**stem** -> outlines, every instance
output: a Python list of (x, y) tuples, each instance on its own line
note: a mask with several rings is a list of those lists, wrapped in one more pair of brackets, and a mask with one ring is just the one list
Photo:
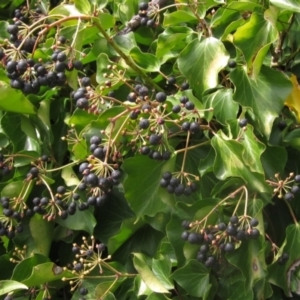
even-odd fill
[(103, 300), (107, 294), (112, 288), (118, 280), (119, 278), (117, 275), (115, 279), (105, 292), (103, 294), (101, 297)]
[(188, 152), (188, 146), (190, 135), (190, 131), (188, 131), (186, 142), (186, 146), (184, 150), (184, 155), (181, 169), (181, 173), (183, 173), (185, 165), (187, 152)]
[(298, 225), (298, 223), (295, 215), (289, 203), (285, 198), (284, 201), (288, 207), (289, 210), (293, 220), (296, 225)]
[(223, 203), (230, 198), (232, 198), (238, 193), (246, 187), (244, 186), (242, 186), (235, 191), (222, 200), (215, 206), (214, 207), (201, 221), (198, 221), (194, 222), (192, 226), (190, 227), (193, 227), (193, 225), (197, 225), (201, 224), (204, 220), (207, 220), (210, 215), (215, 211), (215, 209)]
[(178, 150), (175, 151), (175, 154), (177, 154), (185, 151), (188, 150), (196, 149), (197, 148), (207, 144), (210, 144), (210, 140), (203, 142), (199, 144), (195, 145), (185, 148)]
[(112, 138), (112, 133), (114, 129), (115, 125), (115, 122), (111, 122), (112, 126), (112, 129), (111, 127), (109, 137), (107, 149), (104, 162), (105, 163), (107, 164), (108, 159), (110, 150), (111, 150)]
[(44, 183), (48, 190), (50, 194), (53, 201), (55, 200), (53, 199), (55, 199), (51, 189), (47, 182), (46, 181), (42, 176), (41, 174), (40, 177), (39, 177), (43, 183)]
[(128, 119), (129, 119), (129, 115), (128, 115), (119, 129), (112, 142), (114, 143), (115, 142), (117, 137), (118, 137), (120, 133), (123, 129), (125, 125), (126, 124)]
[(73, 48), (78, 34), (81, 22), (81, 20), (79, 17), (78, 21), (76, 31), (74, 35), (73, 42), (72, 40), (71, 48)]
[(66, 167), (75, 165), (81, 161), (79, 160), (77, 160), (73, 162), (63, 166), (57, 168), (51, 169), (47, 169), (45, 170), (46, 174), (48, 172), (52, 172), (56, 171), (61, 170)]
[(98, 19), (94, 18), (94, 22), (96, 26), (107, 41), (120, 56), (126, 63), (126, 64), (130, 67), (148, 84), (154, 88), (158, 91), (163, 91), (155, 82), (154, 83), (150, 77), (146, 74), (137, 66), (135, 64), (131, 58), (131, 57), (126, 55), (118, 46), (114, 41), (106, 32), (103, 28)]
[(246, 187), (244, 185), (245, 197), (245, 203), (244, 212), (244, 216), (248, 215), (247, 214), (248, 199), (248, 191)]

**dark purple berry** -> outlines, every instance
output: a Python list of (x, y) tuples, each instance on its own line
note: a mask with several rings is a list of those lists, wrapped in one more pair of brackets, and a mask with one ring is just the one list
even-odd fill
[(140, 119), (139, 126), (141, 129), (147, 129), (150, 125), (150, 123), (148, 119), (142, 119), (141, 121)]
[(81, 80), (81, 85), (84, 87), (90, 86), (91, 85), (91, 81), (89, 77), (83, 77)]
[(248, 120), (244, 118), (244, 119), (239, 120), (238, 124), (239, 124), (240, 127), (243, 128), (247, 126), (248, 122)]
[(195, 107), (194, 103), (193, 103), (189, 101), (185, 103), (185, 108), (188, 110), (193, 110)]
[(161, 135), (155, 134), (151, 134), (149, 138), (149, 143), (152, 145), (158, 145), (161, 141)]
[(181, 106), (179, 105), (174, 105), (172, 109), (172, 112), (175, 113), (179, 113), (181, 110)]
[(166, 101), (167, 95), (163, 92), (158, 92), (155, 97), (156, 100), (160, 103), (162, 103)]
[(229, 68), (235, 68), (237, 65), (236, 61), (232, 60), (229, 60), (227, 65), (228, 65)]

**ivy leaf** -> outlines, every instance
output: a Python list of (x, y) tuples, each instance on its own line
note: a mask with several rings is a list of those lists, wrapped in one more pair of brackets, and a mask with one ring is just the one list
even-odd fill
[(69, 215), (67, 219), (63, 220), (58, 217), (56, 221), (59, 225), (75, 230), (83, 230), (91, 234), (93, 233), (94, 228), (96, 224), (96, 222), (95, 218), (91, 209), (90, 209), (83, 211), (78, 211), (78, 209), (74, 215)]
[(293, 88), (291, 94), (285, 99), (285, 103), (284, 104), (289, 107), (292, 111), (294, 111), (297, 117), (298, 121), (300, 121), (300, 100), (299, 102), (300, 96), (300, 85), (298, 84), (297, 77), (293, 74), (292, 74), (290, 79), (293, 85)]
[(188, 23), (192, 22), (193, 23), (197, 23), (198, 20), (196, 16), (191, 11), (177, 10), (177, 11), (170, 13), (165, 13), (164, 15), (164, 19), (163, 26), (168, 26), (177, 24)]
[(263, 238), (256, 240), (248, 240), (241, 243), (240, 247), (233, 252), (226, 255), (226, 257), (230, 263), (234, 265), (239, 269), (240, 269), (245, 279), (246, 290), (252, 289), (255, 283), (262, 279), (266, 278), (267, 273), (266, 271), (266, 267), (264, 253), (264, 243)]
[(292, 88), (292, 84), (288, 78), (280, 72), (277, 71), (265, 66), (263, 66), (260, 73), (256, 79), (256, 80), (250, 78), (247, 74), (246, 68), (240, 67), (231, 72), (230, 77), (231, 80), (235, 86), (235, 92), (233, 96), (233, 99), (242, 105), (250, 108), (253, 115), (252, 117), (257, 125), (257, 129), (268, 138), (270, 136), (274, 120), (278, 115), (283, 107), (285, 100), (290, 93)]
[(222, 90), (217, 90), (217, 91), (204, 97), (204, 108), (206, 109), (213, 108), (213, 111), (206, 111), (205, 114), (207, 121), (211, 120), (213, 115), (216, 117), (217, 121), (218, 121), (224, 125), (225, 125), (227, 120), (231, 119), (235, 119), (238, 111), (238, 105), (237, 103), (233, 101), (232, 94), (232, 90), (230, 89), (220, 89)]
[(129, 54), (136, 64), (141, 68), (147, 71), (152, 72), (158, 72), (160, 69), (160, 63), (157, 57), (154, 55), (150, 53), (143, 53), (138, 47), (134, 47), (130, 52)]
[(168, 291), (160, 281), (151, 270), (147, 264), (146, 259), (146, 258), (143, 254), (139, 253), (133, 253), (134, 257), (133, 260), (134, 266), (147, 286), (153, 291), (159, 293), (168, 293)]
[[(250, 21), (245, 24), (237, 29), (233, 36), (233, 42), (243, 53), (247, 63), (248, 69), (252, 71), (253, 62), (258, 55), (260, 49), (265, 48), (265, 52), (262, 54), (266, 54), (267, 51), (272, 43), (276, 40), (277, 36), (277, 32), (276, 28), (274, 28), (272, 23), (265, 19), (263, 15), (260, 13), (253, 12), (251, 16)], [(260, 65), (257, 65), (256, 68), (255, 75), (259, 74), (259, 70), (262, 63), (262, 59), (260, 59)], [(251, 47), (248, 45), (251, 44)]]
[[(30, 225), (30, 231), (35, 244), (35, 251), (46, 256), (50, 253), (49, 252), (51, 245), (51, 237), (53, 236), (53, 232), (54, 224), (44, 219), (41, 215), (35, 214), (30, 220), (29, 227)], [(44, 238), (46, 237), (44, 236), (48, 237), (50, 238)]]
[(0, 295), (4, 295), (13, 291), (21, 289), (27, 289), (29, 288), (25, 285), (19, 282), (12, 280), (3, 280), (1, 281), (0, 282)]
[(154, 274), (160, 281), (164, 286), (166, 289), (171, 290), (172, 290), (174, 285), (172, 281), (169, 277), (170, 277), (171, 270), (172, 266), (171, 261), (166, 257), (162, 259), (153, 259), (152, 262), (152, 270)]
[(187, 27), (181, 26), (170, 26), (163, 32), (158, 36), (156, 52), (156, 57), (162, 61), (160, 62), (166, 62), (167, 60), (178, 56), (179, 54), (194, 37), (194, 31)]
[[(263, 173), (259, 173), (259, 169), (254, 172), (250, 170), (247, 165), (243, 158), (244, 149), (243, 145), (234, 140), (231, 140), (226, 137), (223, 132), (219, 131), (211, 140), (212, 145), (215, 150), (216, 154), (214, 165), (214, 172), (217, 178), (223, 180), (231, 176), (235, 177), (236, 176), (242, 178), (246, 182), (253, 188), (258, 191), (263, 192), (269, 192), (269, 188), (264, 182), (264, 178)], [(256, 160), (260, 160), (260, 156), (256, 156)]]
[(88, 0), (74, 0), (75, 7), (79, 10), (78, 11), (84, 14), (89, 14), (91, 11), (91, 6)]
[[(126, 172), (127, 176), (124, 183), (125, 196), (132, 210), (136, 213), (137, 217), (140, 217), (144, 215), (154, 216), (158, 212), (166, 210), (166, 204), (158, 197), (159, 181), (160, 183), (162, 168), (165, 162), (155, 162), (147, 157), (140, 155), (125, 160), (122, 166), (123, 170)], [(141, 178), (141, 172), (142, 172), (145, 184), (137, 184)]]
[(295, 269), (298, 267), (299, 269), (299, 253), (298, 249), (300, 248), (300, 228), (299, 224), (295, 224), (289, 225), (286, 229), (286, 237), (284, 242), (277, 254), (276, 259), (277, 260), (282, 253), (285, 252), (289, 254), (289, 260), (284, 264), (280, 264), (276, 260), (270, 265), (268, 269), (269, 277), (269, 282), (278, 286), (282, 288), (288, 297), (292, 297), (291, 291), (290, 291), (293, 278)]
[(270, 0), (270, 4), (271, 3), (275, 6), (280, 7), (278, 8), (289, 10), (291, 11), (300, 13), (300, 11), (299, 2), (296, 0)]
[(15, 280), (20, 282), (30, 277), (32, 270), (33, 267), (39, 264), (46, 263), (44, 262), (49, 262), (49, 258), (43, 255), (36, 253), (35, 253), (30, 257), (26, 258), (19, 263), (18, 263), (14, 269), (11, 279)]
[(0, 109), (6, 111), (7, 111), (24, 114), (36, 114), (36, 109), (30, 101), (24, 96), (22, 92), (14, 89), (9, 86), (6, 82), (2, 81), (0, 81)]
[(170, 277), (175, 280), (178, 284), (186, 290), (189, 295), (196, 297), (204, 297), (209, 291), (211, 287), (211, 284), (209, 284), (209, 272), (203, 264), (194, 259), (192, 259), (184, 266), (176, 270)]
[(243, 156), (244, 161), (247, 162), (248, 167), (249, 165), (250, 170), (254, 172), (258, 172), (262, 174), (264, 173), (264, 171), (260, 158), (263, 152), (265, 151), (266, 147), (263, 143), (258, 140), (257, 139), (254, 133), (254, 129), (252, 125), (248, 125), (246, 130), (243, 135), (241, 143), (242, 143), (244, 147)]
[(216, 87), (218, 83), (218, 74), (220, 70), (224, 68), (227, 64), (229, 56), (222, 42), (215, 38), (211, 37), (207, 38), (200, 42), (196, 39), (189, 44), (180, 54), (178, 60), (178, 65), (179, 69), (182, 73), (188, 80), (191, 86), (195, 92), (197, 96), (201, 98), (203, 92), (208, 89)]
[(23, 283), (29, 286), (41, 285), (47, 282), (50, 282), (62, 279), (64, 277), (72, 277), (72, 273), (68, 270), (63, 270), (65, 269), (56, 265), (52, 262), (47, 262), (35, 266), (32, 270), (31, 276), (25, 280), (23, 280)]

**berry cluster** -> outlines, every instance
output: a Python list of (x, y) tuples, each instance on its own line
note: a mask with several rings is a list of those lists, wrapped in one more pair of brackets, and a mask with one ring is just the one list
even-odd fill
[(290, 173), (288, 177), (283, 180), (281, 179), (279, 174), (275, 174), (276, 181), (271, 180), (267, 180), (267, 183), (274, 188), (273, 190), (274, 194), (278, 195), (278, 198), (282, 198), (287, 201), (291, 201), (300, 191), (299, 182), (300, 184), (300, 175), (294, 175), (294, 173)]
[[(197, 184), (189, 179), (188, 174), (184, 174), (183, 176), (180, 176), (180, 174), (174, 174), (179, 176), (173, 176), (175, 175), (168, 171), (162, 175), (162, 178), (160, 182), (160, 186), (167, 189), (167, 190), (170, 194), (174, 194), (178, 196), (184, 195), (189, 196), (194, 192), (197, 190)], [(186, 181), (186, 184), (183, 182)]]
[[(89, 243), (87, 239), (83, 236), (83, 244), (79, 245), (75, 243), (73, 244), (72, 251), (75, 255), (76, 260), (73, 261), (72, 265), (69, 266), (69, 268), (72, 272), (75, 278), (62, 278), (63, 281), (69, 281), (71, 288), (71, 292), (78, 288), (79, 294), (85, 297), (88, 293), (88, 289), (82, 286), (82, 281), (84, 277), (89, 275), (97, 266), (101, 274), (103, 272), (102, 267), (104, 267), (108, 264), (105, 261), (111, 257), (106, 258), (102, 259), (103, 253), (106, 249), (106, 246), (102, 243), (96, 244), (95, 238), (91, 235), (91, 243)], [(85, 299), (84, 297), (80, 299)]]
[(112, 190), (113, 186), (120, 184), (121, 172), (118, 168), (118, 164), (112, 162), (112, 158), (108, 155), (109, 153), (108, 147), (102, 145), (102, 138), (95, 135), (90, 138), (90, 151), (93, 153), (87, 159), (87, 161), (80, 164), (79, 171), (83, 176), (82, 180), (78, 187), (79, 191), (88, 191), (91, 196), (87, 200), (86, 205), (94, 206), (95, 205), (99, 206), (103, 204), (107, 201), (109, 192)]
[(9, 175), (13, 167), (12, 163), (11, 163), (10, 159), (7, 160), (6, 161), (4, 156), (1, 152), (0, 154), (0, 179), (4, 176)]
[(146, 2), (141, 2), (139, 5), (139, 11), (138, 15), (140, 18), (140, 25), (142, 26), (146, 26), (151, 28), (155, 26), (155, 19), (150, 17), (147, 13), (148, 7), (148, 3)]
[(41, 39), (41, 36), (36, 34), (36, 29), (26, 24), (39, 19), (43, 17), (42, 11), (39, 7), (34, 11), (23, 9), (17, 9), (15, 12), (15, 23), (7, 26), (7, 32), (11, 35), (0, 50), (0, 58), (5, 66), (7, 75), (11, 80), (10, 84), (12, 88), (21, 90), (26, 94), (35, 94), (39, 92), (41, 87), (48, 87), (52, 88), (56, 86), (62, 86), (66, 83), (67, 77), (66, 71), (71, 71), (74, 69), (82, 71), (83, 67), (82, 62), (76, 59), (77, 52), (72, 45), (68, 45), (66, 37), (62, 36), (57, 36), (55, 43), (52, 47), (53, 53), (50, 61), (44, 62), (42, 60), (36, 61), (32, 58), (33, 54)]
[(2, 209), (2, 214), (0, 217), (0, 236), (6, 236), (9, 238), (14, 238), (16, 233), (20, 233), (23, 232), (23, 226), (21, 223), (22, 219), (27, 216), (32, 216), (32, 212), (30, 209), (24, 210), (24, 207), (22, 207), (22, 203), (16, 203), (9, 198), (7, 197), (1, 197), (0, 202), (0, 204), (3, 210)]
[(285, 193), (284, 198), (285, 200), (290, 201), (294, 198), (297, 193), (298, 195), (300, 191), (300, 187), (298, 185), (300, 182), (300, 175), (296, 175), (294, 178), (294, 185), (291, 186), (288, 192)]
[(216, 267), (218, 264), (218, 258), (222, 254), (234, 251), (242, 241), (249, 239), (257, 239), (260, 235), (259, 230), (254, 227), (258, 226), (258, 220), (254, 218), (244, 217), (238, 217), (234, 215), (230, 218), (230, 222), (228, 224), (221, 222), (214, 226), (209, 226), (198, 230), (199, 224), (198, 222), (183, 221), (182, 225), (185, 230), (182, 234), (182, 239), (189, 242), (190, 244), (201, 245), (197, 256), (197, 260), (204, 263), (208, 267)]

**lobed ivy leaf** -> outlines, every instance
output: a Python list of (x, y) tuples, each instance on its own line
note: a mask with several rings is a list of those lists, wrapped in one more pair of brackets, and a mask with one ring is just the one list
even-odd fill
[(79, 10), (78, 11), (84, 14), (89, 14), (91, 11), (91, 6), (88, 0), (74, 0), (75, 7)]
[[(253, 67), (255, 67), (254, 74), (256, 78), (263, 62), (263, 59), (272, 43), (276, 40), (278, 32), (272, 23), (265, 18), (263, 14), (255, 12), (251, 14), (250, 21), (239, 27), (233, 36), (233, 41), (236, 47), (240, 49), (244, 56), (247, 63), (248, 69), (251, 73)], [(259, 59), (259, 64), (252, 65), (256, 59)], [(261, 53), (259, 52), (262, 48), (265, 50)], [(261, 56), (259, 58), (256, 56)], [(248, 45), (251, 44), (251, 47)]]
[[(130, 207), (135, 213), (138, 218), (144, 215), (154, 216), (158, 212), (167, 210), (166, 205), (158, 195), (159, 185), (162, 173), (162, 168), (165, 162), (156, 162), (145, 156), (138, 155), (124, 161), (122, 168), (125, 172), (127, 176), (124, 182), (124, 186), (125, 196), (128, 202)], [(136, 171), (143, 165), (144, 182), (145, 184), (137, 184), (141, 178), (141, 173)]]
[[(298, 250), (300, 246), (300, 227), (298, 222), (297, 224), (293, 224), (289, 225), (286, 229), (286, 236), (284, 241), (276, 256), (274, 261), (268, 268), (269, 278), (269, 282), (282, 288), (288, 297), (292, 297), (291, 290), (291, 285), (293, 280), (296, 279), (292, 277), (296, 274), (293, 274), (295, 270), (299, 267), (299, 254)], [(279, 264), (277, 260), (283, 252), (289, 253), (289, 257), (288, 261), (283, 264)], [(299, 278), (298, 280), (298, 286), (299, 284)]]
[(208, 293), (212, 286), (209, 282), (209, 272), (206, 267), (195, 259), (191, 259), (182, 267), (177, 269), (170, 277), (175, 280), (180, 286), (184, 288), (189, 295), (196, 297), (200, 297), (205, 299)]
[(260, 280), (266, 279), (267, 273), (267, 267), (265, 262), (264, 253), (264, 246), (265, 248), (264, 240), (261, 235), (260, 239), (254, 240), (250, 239), (241, 243), (240, 247), (231, 253), (227, 253), (226, 257), (230, 263), (237, 267), (241, 272), (245, 281), (245, 289), (248, 291), (252, 289), (256, 282)]
[(26, 98), (22, 92), (14, 89), (9, 86), (6, 82), (2, 81), (0, 81), (0, 109), (4, 111), (8, 111), (16, 113), (25, 114), (36, 114), (36, 109), (32, 103)]
[(242, 67), (236, 68), (230, 75), (231, 80), (235, 86), (235, 92), (233, 96), (233, 99), (242, 105), (250, 108), (253, 114), (252, 116), (259, 132), (269, 138), (270, 136), (274, 120), (278, 115), (283, 107), (285, 100), (292, 90), (292, 84), (284, 74), (280, 72), (265, 66), (263, 66), (259, 75), (255, 80), (249, 77), (247, 73), (246, 68)]
[(178, 56), (181, 51), (185, 48), (187, 44), (191, 42), (195, 37), (194, 31), (188, 27), (178, 26), (169, 26), (158, 36), (156, 52), (157, 57), (161, 62), (165, 62), (170, 59)]
[(224, 68), (227, 64), (229, 56), (222, 42), (213, 37), (209, 37), (200, 42), (196, 39), (187, 45), (185, 49), (180, 54), (178, 58), (178, 65), (179, 69), (188, 80), (196, 95), (201, 98), (204, 91), (210, 88), (216, 87), (218, 83), (218, 74), (220, 70)]
[[(211, 120), (214, 115), (216, 120), (225, 126), (227, 120), (231, 119), (235, 119), (238, 111), (238, 104), (233, 101), (232, 89), (222, 89), (215, 92), (204, 97), (203, 102), (204, 100), (204, 108), (207, 109), (204, 114), (208, 122)], [(212, 108), (212, 112), (208, 109)]]
[(46, 263), (39, 264), (33, 267), (31, 275), (26, 279), (21, 282), (24, 284), (30, 286), (34, 286), (41, 285), (48, 282), (52, 282), (57, 280), (61, 280), (63, 277), (70, 278), (74, 276), (69, 270), (65, 270), (61, 267), (58, 266), (52, 262), (44, 262)]
[[(231, 140), (226, 137), (223, 132), (218, 132), (211, 140), (212, 145), (216, 153), (216, 156), (214, 164), (214, 172), (217, 178), (223, 180), (231, 176), (235, 177), (236, 176), (241, 178), (255, 190), (262, 192), (270, 192), (269, 188), (264, 182), (264, 178), (263, 174), (259, 168), (254, 172), (249, 169), (247, 162), (243, 159), (243, 155), (245, 148), (241, 144), (234, 140)], [(256, 155), (256, 160), (260, 161), (260, 156)]]
[(159, 293), (168, 293), (168, 291), (164, 286), (157, 276), (153, 273), (147, 264), (146, 259), (146, 258), (143, 254), (139, 253), (133, 253), (134, 257), (133, 258), (133, 262), (134, 266), (147, 286), (154, 292)]
[(27, 291), (28, 287), (26, 285), (21, 283), (17, 281), (11, 280), (1, 280), (0, 283), (0, 295), (4, 295), (11, 292), (22, 289), (26, 289)]
[(158, 58), (154, 55), (150, 53), (143, 53), (140, 49), (139, 47), (133, 47), (129, 53), (130, 56), (133, 60), (140, 68), (149, 72), (158, 72), (160, 69), (160, 62)]
[(169, 26), (187, 23), (197, 23), (198, 20), (194, 13), (190, 12), (192, 11), (177, 10), (177, 11), (169, 13), (170, 12), (166, 12), (164, 15), (163, 27), (164, 26)]
[(270, 3), (279, 8), (289, 10), (298, 13), (300, 13), (300, 9), (299, 4), (297, 0), (270, 0)]

